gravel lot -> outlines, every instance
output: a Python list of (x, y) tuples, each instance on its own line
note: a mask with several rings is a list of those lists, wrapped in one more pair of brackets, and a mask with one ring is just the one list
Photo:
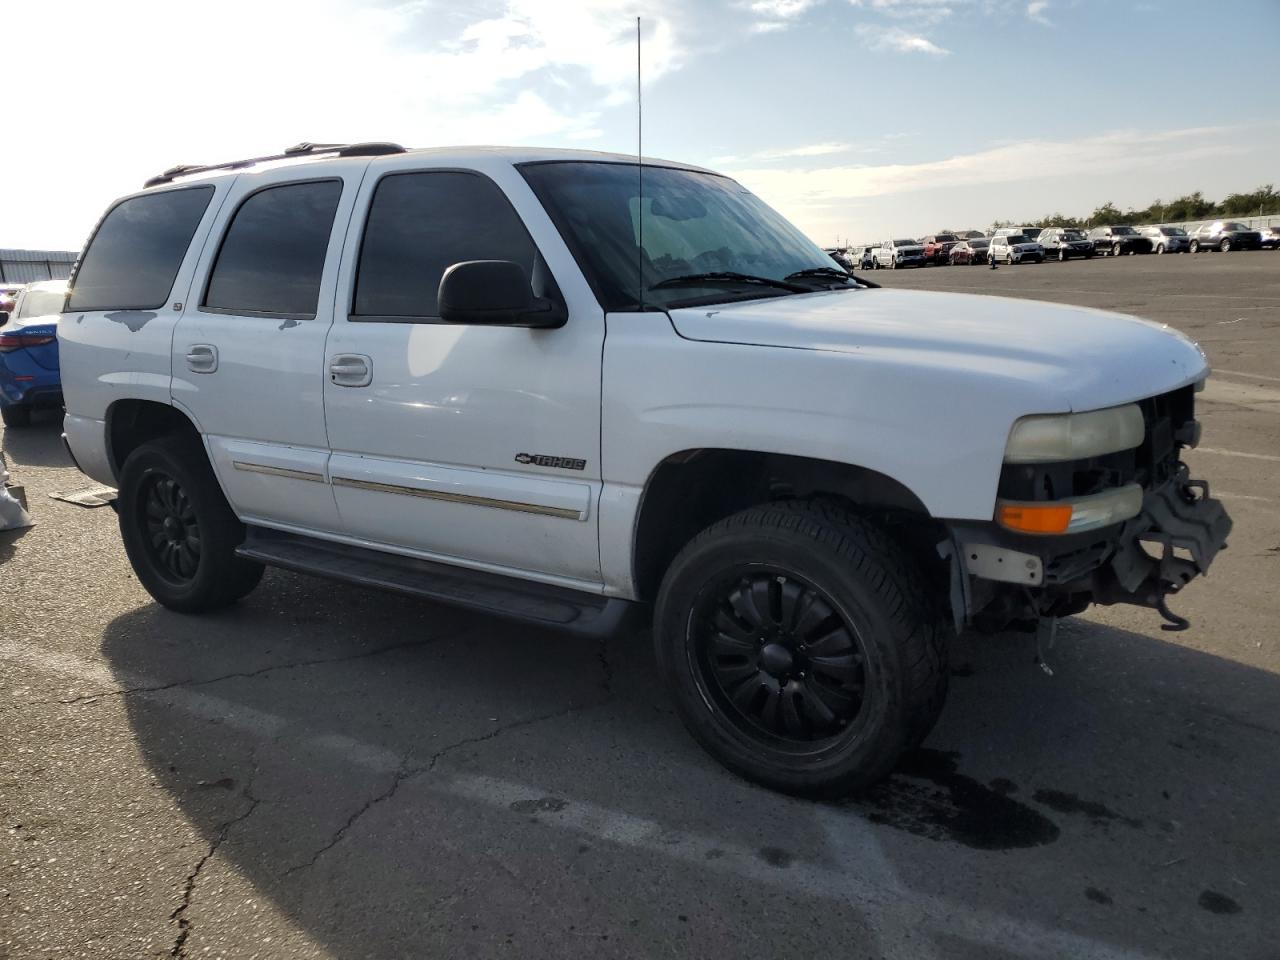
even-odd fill
[(934, 735), (885, 785), (859, 801), (825, 806), (772, 795), (725, 774), (686, 737), (655, 675), (646, 632), (594, 644), (410, 600), (272, 572), (246, 601), (222, 615), (188, 619), (154, 606), (129, 572), (111, 510), (78, 508), (47, 496), (86, 485), (61, 450), (57, 417), (1, 436), (15, 479), (26, 484), (38, 526), (0, 541), (0, 959), (84, 957), (722, 957), (1277, 958), (1280, 908), (1280, 254), (1262, 252), (877, 273), (885, 285), (978, 292), (1092, 305), (1166, 321), (1201, 341), (1218, 372), (1200, 401), (1205, 441), (1187, 459), (1226, 501), (1237, 523), (1230, 550), (1172, 606), (1194, 622), (1185, 634), (1161, 633), (1156, 615), (1132, 608), (1098, 609), (1065, 624), (1046, 676), (1022, 636), (960, 643), (950, 701)]

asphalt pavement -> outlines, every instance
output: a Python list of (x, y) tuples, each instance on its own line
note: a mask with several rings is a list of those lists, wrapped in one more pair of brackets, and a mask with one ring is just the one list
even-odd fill
[(961, 640), (954, 656), (951, 698), (932, 737), (887, 782), (859, 800), (824, 805), (778, 796), (734, 778), (706, 757), (683, 731), (655, 671), (646, 630), (594, 643), (412, 600), (271, 571), (248, 599), (217, 616), (183, 617), (154, 605), (131, 574), (111, 512), (49, 499), (88, 484), (63, 454), (56, 415), (0, 436), (14, 479), (25, 485), (37, 526), (0, 536), (0, 958), (732, 957), (951, 958), (1280, 958), (1280, 253), (1258, 252), (878, 273), (887, 285), (1079, 303), (1165, 321), (1202, 342), (1217, 372), (1198, 402), (1205, 438), (1186, 459), (1231, 509), (1236, 531), (1211, 572), (1172, 603), (1194, 626), (1167, 634), (1150, 610), (1100, 607), (1064, 623), (1044, 673), (1023, 635)]

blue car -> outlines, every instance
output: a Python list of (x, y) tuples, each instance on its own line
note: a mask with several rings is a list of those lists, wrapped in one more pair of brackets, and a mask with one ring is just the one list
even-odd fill
[(66, 280), (32, 282), (19, 295), (12, 313), (0, 326), (0, 413), (6, 428), (25, 427), (30, 423), (32, 410), (39, 406), (61, 406), (62, 398), (56, 328), (67, 289)]

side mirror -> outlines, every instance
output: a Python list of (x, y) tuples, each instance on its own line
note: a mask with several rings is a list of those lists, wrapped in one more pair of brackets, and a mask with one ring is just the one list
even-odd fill
[(560, 327), (567, 318), (564, 308), (547, 298), (533, 296), (530, 280), (523, 267), (511, 261), (477, 260), (452, 264), (442, 275), (438, 290), (438, 309), (441, 319), (448, 323), (516, 326), (536, 328)]

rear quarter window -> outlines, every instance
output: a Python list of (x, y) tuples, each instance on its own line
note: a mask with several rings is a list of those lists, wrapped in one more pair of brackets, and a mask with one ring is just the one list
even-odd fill
[(72, 281), (72, 292), (66, 309), (70, 311), (157, 309), (165, 305), (192, 237), (214, 193), (213, 186), (198, 186), (136, 196), (120, 202), (106, 214), (81, 258)]

